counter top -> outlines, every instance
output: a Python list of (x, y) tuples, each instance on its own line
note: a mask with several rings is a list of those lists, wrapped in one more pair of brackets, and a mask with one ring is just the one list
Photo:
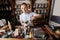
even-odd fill
[(34, 40), (32, 39), (27, 38), (25, 39), (26, 38), (21, 39), (13, 38), (0, 38), (0, 40)]

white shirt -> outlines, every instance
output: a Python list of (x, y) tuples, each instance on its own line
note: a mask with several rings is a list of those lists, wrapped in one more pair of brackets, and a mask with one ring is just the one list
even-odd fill
[[(31, 19), (31, 17), (35, 15), (37, 13), (32, 12), (30, 13), (26, 13), (28, 14), (23, 13), (20, 15), (19, 16), (20, 21), (26, 22), (27, 21)], [(26, 34), (26, 29), (24, 29), (24, 34)], [(23, 25), (24, 27), (28, 25), (28, 24), (24, 24)], [(32, 24), (33, 26), (32, 22), (31, 24), (29, 24), (30, 26)]]
[(25, 14), (23, 13), (20, 15), (19, 16), (20, 21), (26, 22), (26, 21), (30, 20), (32, 16), (33, 16), (37, 13), (32, 12), (30, 13)]

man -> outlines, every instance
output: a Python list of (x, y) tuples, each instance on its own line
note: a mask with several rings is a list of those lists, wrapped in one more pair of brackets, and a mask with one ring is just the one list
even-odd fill
[(21, 5), (21, 9), (23, 13), (20, 14), (22, 15), (19, 15), (21, 25), (23, 25), (24, 27), (25, 22), (30, 21), (32, 21), (38, 18), (41, 18), (42, 15), (41, 14), (37, 14), (33, 12), (30, 12), (28, 9), (28, 7), (26, 3), (22, 3)]

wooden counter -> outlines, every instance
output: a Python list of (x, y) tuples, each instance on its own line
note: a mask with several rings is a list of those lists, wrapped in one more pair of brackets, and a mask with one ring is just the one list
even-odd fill
[(12, 38), (0, 38), (0, 40), (34, 40), (32, 39), (27, 39), (29, 38), (25, 39), (26, 38), (22, 39)]

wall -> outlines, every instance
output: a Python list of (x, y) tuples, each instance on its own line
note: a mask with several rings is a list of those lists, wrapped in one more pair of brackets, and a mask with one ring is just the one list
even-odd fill
[(52, 0), (52, 4), (50, 14), (51, 15), (50, 18), (49, 24), (56, 26), (60, 26), (60, 0)]
[(53, 15), (58, 16), (60, 16), (60, 0), (55, 0), (54, 10), (53, 11)]

